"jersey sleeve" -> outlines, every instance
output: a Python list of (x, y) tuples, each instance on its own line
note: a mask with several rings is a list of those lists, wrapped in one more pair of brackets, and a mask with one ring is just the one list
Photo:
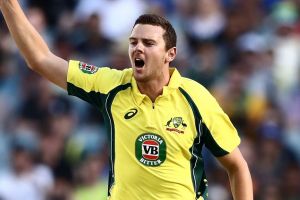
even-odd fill
[[(223, 156), (233, 151), (240, 143), (240, 138), (237, 131), (230, 120), (227, 114), (225, 113), (216, 100), (210, 93), (207, 89), (200, 84), (190, 79), (183, 79), (184, 81), (183, 89), (187, 91), (191, 98), (191, 100), (195, 103), (196, 117), (195, 119), (200, 126), (195, 128), (200, 130), (199, 131), (201, 143), (205, 145), (210, 151), (214, 156), (218, 157)], [(198, 148), (202, 148), (201, 144)], [(200, 118), (199, 123), (197, 118)], [(197, 111), (199, 112), (197, 115)], [(198, 150), (201, 151), (201, 149)]]
[(101, 67), (101, 68), (81, 62), (72, 60), (69, 61), (69, 65), (67, 77), (67, 90), (69, 95), (77, 96), (83, 100), (88, 102), (96, 106), (101, 109), (102, 109), (105, 98), (109, 92), (114, 88), (121, 84), (123, 77), (123, 71), (111, 69), (107, 67)]
[(217, 157), (225, 155), (233, 151), (240, 143), (240, 138), (237, 131), (230, 120), (228, 116), (222, 109), (219, 105), (215, 98), (204, 88), (201, 97), (203, 101), (200, 107), (200, 110), (202, 118), (202, 129), (204, 141), (205, 146)]

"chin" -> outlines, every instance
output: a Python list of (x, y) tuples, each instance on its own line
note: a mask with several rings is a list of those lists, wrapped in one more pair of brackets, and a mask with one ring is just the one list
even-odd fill
[(139, 74), (135, 72), (134, 74), (133, 72), (133, 75), (136, 81), (139, 82), (147, 82), (148, 81), (147, 77), (142, 74)]

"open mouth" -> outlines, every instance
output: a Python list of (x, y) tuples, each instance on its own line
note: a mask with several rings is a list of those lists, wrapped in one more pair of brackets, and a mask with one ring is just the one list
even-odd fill
[(140, 59), (141, 58), (136, 58), (134, 62), (135, 62), (135, 66), (138, 68), (142, 68), (145, 64), (144, 60)]

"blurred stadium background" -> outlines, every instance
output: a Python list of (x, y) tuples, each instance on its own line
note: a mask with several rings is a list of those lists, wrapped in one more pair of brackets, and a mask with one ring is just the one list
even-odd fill
[[(253, 179), (255, 200), (300, 200), (300, 37), (300, 0), (46, 0), (19, 0), (23, 7), (30, 21), (42, 35), (50, 47), (57, 55), (66, 59), (77, 59), (99, 66), (111, 66), (120, 69), (130, 66), (127, 54), (128, 37), (136, 17), (143, 13), (156, 13), (167, 17), (173, 24), (178, 34), (178, 56), (173, 65), (178, 67), (180, 73), (201, 83), (213, 93), (238, 130), (242, 140), (240, 147), (250, 167)], [(103, 126), (103, 121), (97, 110), (84, 102), (73, 97), (68, 97), (66, 93), (27, 68), (8, 32), (2, 16), (0, 16), (0, 200), (43, 200), (105, 200), (107, 191), (107, 139)], [(225, 172), (208, 152), (204, 149), (209, 186), (210, 200), (230, 200), (229, 183)]]

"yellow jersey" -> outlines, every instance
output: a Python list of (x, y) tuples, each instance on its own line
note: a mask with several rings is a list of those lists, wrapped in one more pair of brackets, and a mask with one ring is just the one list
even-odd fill
[(98, 67), (77, 61), (70, 61), (67, 78), (68, 94), (76, 96), (96, 106), (103, 113), (110, 140), (110, 172), (109, 177), (108, 200), (184, 200), (207, 199), (207, 183), (201, 151), (204, 144), (211, 151), (214, 156), (222, 156), (227, 154), (239, 145), (240, 139), (236, 130), (229, 119), (209, 92), (200, 84), (190, 79), (182, 77), (176, 69), (170, 68), (171, 77), (168, 85), (163, 88), (163, 92), (153, 103), (148, 96), (140, 93), (133, 75), (132, 69), (118, 70), (102, 67)]

